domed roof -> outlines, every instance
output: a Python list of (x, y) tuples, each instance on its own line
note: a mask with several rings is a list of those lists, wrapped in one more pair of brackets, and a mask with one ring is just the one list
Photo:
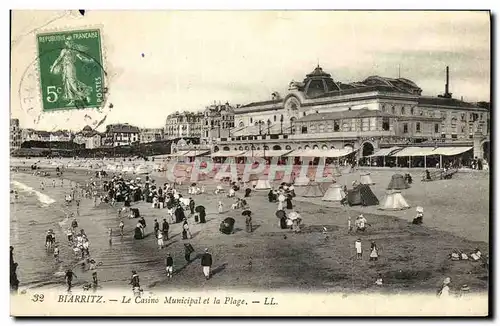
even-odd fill
[(89, 132), (93, 130), (93, 128), (88, 125), (86, 125), (82, 130), (82, 132)]
[(306, 77), (315, 77), (319, 76), (324, 77), (331, 77), (331, 75), (327, 73), (325, 73), (319, 65), (312, 71), (312, 72), (306, 75)]

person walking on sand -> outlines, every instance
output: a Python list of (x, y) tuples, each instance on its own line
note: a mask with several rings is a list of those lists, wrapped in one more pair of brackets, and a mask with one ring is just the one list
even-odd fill
[(361, 239), (358, 238), (355, 243), (356, 254), (356, 258), (358, 259), (362, 259), (362, 246)]
[(56, 182), (54, 178), (52, 181), (52, 185), (54, 189), (56, 186)]
[(109, 228), (108, 231), (109, 240), (109, 244), (113, 243), (112, 242), (112, 228)]
[(158, 229), (156, 232), (157, 242), (158, 242), (158, 246), (160, 250), (163, 249), (164, 245), (163, 236), (162, 232)]
[(446, 298), (450, 296), (450, 291), (449, 284), (451, 283), (451, 279), (450, 277), (446, 277), (443, 282), (443, 283), (437, 293), (438, 297), (442, 298)]
[(218, 213), (221, 214), (223, 213), (223, 205), (222, 201), (219, 201), (218, 204)]
[(56, 262), (58, 263), (59, 261), (59, 249), (58, 245), (55, 245), (54, 250), (54, 257)]
[(136, 271), (132, 271), (132, 274), (131, 281), (128, 283), (133, 286), (132, 287), (133, 292), (137, 295), (140, 294), (140, 282), (138, 274), (137, 275)]
[(167, 253), (166, 264), (166, 273), (167, 277), (171, 278), (173, 275), (173, 258), (172, 258), (170, 253)]
[(348, 234), (351, 234), (353, 230), (351, 219), (350, 215), (348, 218)]
[(42, 180), (40, 184), (41, 190), (44, 190), (44, 183)]
[(190, 214), (193, 215), (194, 215), (195, 211), (194, 212), (195, 206), (195, 200), (194, 202), (193, 198), (189, 198), (189, 202)]
[[(187, 219), (184, 219), (183, 225), (183, 239), (186, 239), (189, 235), (189, 239), (192, 239), (192, 235), (190, 231), (189, 226)], [(185, 235), (187, 237), (185, 238), (184, 237)]]
[(377, 261), (378, 259), (378, 250), (377, 246), (373, 240), (371, 243), (370, 253), (370, 257), (369, 260), (372, 261)]
[(154, 221), (154, 229), (155, 237), (159, 238), (158, 237), (159, 228), (159, 224), (156, 218)]
[(169, 224), (165, 218), (164, 217), (162, 225), (162, 229), (164, 237), (168, 242), (169, 239), (169, 234), (168, 236), (169, 228)]
[(66, 272), (65, 276), (65, 280), (66, 280), (68, 286), (67, 291), (70, 292), (71, 292), (72, 284), (73, 277), (77, 278), (77, 277), (70, 268)]
[(194, 249), (190, 243), (184, 243), (185, 254), (184, 256), (187, 263), (189, 263), (191, 262), (190, 257), (191, 253), (194, 252)]
[(79, 216), (80, 216), (79, 207), (80, 209), (80, 200), (76, 200), (76, 215)]
[(211, 267), (213, 262), (212, 259), (212, 255), (209, 253), (208, 248), (205, 248), (205, 251), (201, 259), (201, 264), (204, 276), (205, 276), (206, 280), (209, 280), (211, 276)]
[(121, 237), (122, 236), (124, 235), (124, 224), (123, 220), (121, 220), (119, 225)]

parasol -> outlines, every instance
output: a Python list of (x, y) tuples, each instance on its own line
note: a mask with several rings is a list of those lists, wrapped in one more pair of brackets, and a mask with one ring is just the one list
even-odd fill
[(291, 212), (288, 217), (291, 220), (300, 219), (300, 215), (296, 212)]
[(282, 218), (286, 218), (286, 214), (284, 210), (278, 210), (276, 213), (276, 217), (280, 219)]
[(244, 210), (242, 213), (243, 216), (249, 216), (253, 213), (249, 210)]
[(424, 212), (423, 207), (419, 206), (417, 206), (416, 211), (419, 213), (423, 213)]
[(203, 212), (205, 211), (205, 207), (201, 205), (200, 205), (196, 207), (195, 206), (195, 211), (199, 213)]

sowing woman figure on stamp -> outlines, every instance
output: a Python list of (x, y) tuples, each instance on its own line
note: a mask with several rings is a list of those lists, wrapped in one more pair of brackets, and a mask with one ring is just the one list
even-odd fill
[(57, 75), (61, 74), (63, 83), (63, 98), (68, 101), (69, 101), (67, 105), (74, 105), (76, 101), (86, 101), (86, 103), (90, 103), (90, 96), (92, 92), (92, 87), (88, 86), (84, 83), (78, 80), (76, 70), (76, 64), (78, 59), (85, 63), (91, 63), (94, 61), (86, 57), (80, 53), (87, 50), (87, 47), (74, 43), (69, 35), (65, 42), (65, 48), (62, 49), (59, 55), (50, 68), (50, 73)]

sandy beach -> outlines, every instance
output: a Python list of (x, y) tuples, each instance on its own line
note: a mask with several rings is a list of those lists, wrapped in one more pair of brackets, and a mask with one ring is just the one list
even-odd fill
[[(187, 240), (200, 255), (208, 247), (214, 258), (213, 278), (207, 281), (203, 278), (199, 258), (186, 265), (180, 224), (171, 225), (167, 247), (159, 251), (152, 230), (154, 219), (162, 220), (167, 214), (166, 209), (155, 209), (145, 202), (134, 203), (146, 220), (148, 236), (142, 240), (133, 240), (133, 231), (138, 220), (125, 218), (125, 236), (119, 236), (117, 211), (122, 203), (113, 208), (104, 203), (95, 208), (91, 199), (84, 200), (81, 205), (79, 223), (90, 237), (92, 258), (103, 262), (98, 271), (102, 288), (127, 287), (132, 269), (140, 274), (142, 287), (146, 290), (159, 289), (251, 289), (302, 290), (320, 292), (434, 292), (445, 277), (451, 277), (456, 288), (467, 283), (473, 292), (487, 291), (488, 281), (487, 270), (469, 261), (452, 262), (448, 256), (455, 247), (469, 253), (477, 247), (485, 254), (489, 253), (488, 237), (489, 219), (489, 174), (472, 172), (455, 174), (454, 179), (424, 183), (415, 173), (412, 188), (402, 192), (412, 208), (405, 211), (391, 212), (381, 211), (374, 207), (335, 207), (319, 198), (296, 198), (293, 202), (303, 219), (302, 233), (296, 234), (279, 228), (275, 213), (278, 204), (267, 202), (267, 191), (254, 191), (248, 201), (253, 217), (254, 231), (247, 234), (241, 211), (229, 209), (234, 200), (213, 194), (216, 184), (205, 180), (206, 194), (193, 196), (197, 205), (204, 205), (207, 209), (207, 224), (197, 224), (190, 218), (190, 227), (194, 239)], [(347, 217), (355, 218), (361, 211), (372, 226), (366, 234), (359, 236), (347, 234)], [(377, 170), (370, 173), (375, 184), (372, 189), (381, 202), (393, 171)], [(41, 177), (32, 176), (28, 171), (11, 174), (11, 180), (22, 179), (23, 183), (35, 188), (39, 187)], [(230, 236), (218, 232), (219, 225), (224, 217), (236, 218), (235, 232)], [(84, 182), (90, 177), (85, 170), (69, 170), (64, 173), (65, 180)], [(173, 255), (175, 275), (172, 279), (167, 279), (164, 272), (164, 262), (167, 252)], [(414, 216), (417, 205), (425, 208), (424, 226), (416, 226), (408, 223)], [(375, 241), (380, 249), (380, 259), (376, 262), (368, 261), (370, 241)], [(354, 241), (360, 236), (366, 256), (363, 260), (355, 260)], [(359, 180), (359, 171), (339, 177), (338, 183), (350, 185), (353, 180)], [(42, 192), (57, 200), (58, 205), (63, 199), (61, 191), (48, 187)], [(91, 279), (90, 272), (76, 270), (78, 285)], [(61, 255), (68, 265), (72, 258), (68, 248), (61, 248)], [(226, 212), (219, 215), (216, 208), (218, 200), (223, 200)], [(385, 284), (381, 288), (373, 284), (380, 273)], [(45, 286), (65, 288), (61, 277), (58, 281)], [(152, 174), (158, 185), (167, 181), (163, 176)], [(115, 232), (110, 245), (107, 231), (110, 227)], [(179, 187), (187, 197), (187, 185)], [(327, 229), (328, 239), (323, 232), (323, 228)], [(20, 269), (27, 265), (20, 261)], [(57, 238), (64, 239), (61, 232)], [(243, 196), (241, 190), (236, 196)]]

